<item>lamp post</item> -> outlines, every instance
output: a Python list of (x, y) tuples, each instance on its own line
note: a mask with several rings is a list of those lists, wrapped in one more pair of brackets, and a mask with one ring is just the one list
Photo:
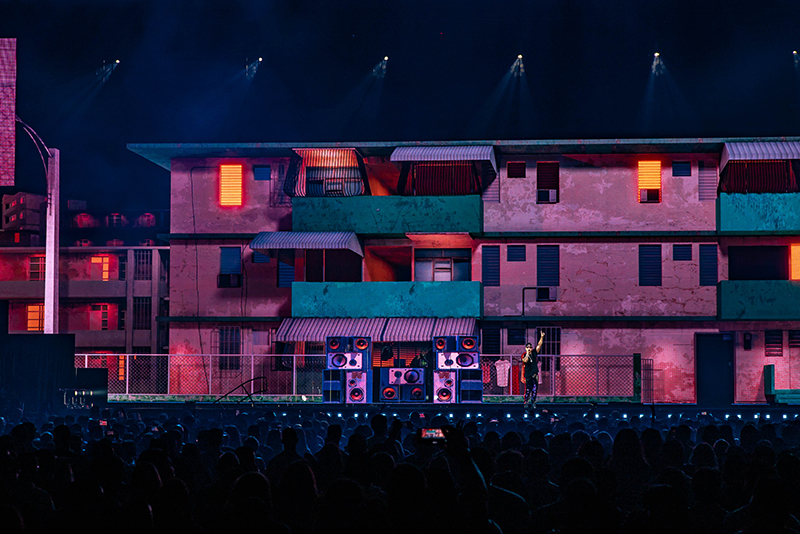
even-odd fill
[(47, 202), (45, 248), (45, 279), (44, 334), (58, 334), (59, 298), (59, 225), (60, 199), (60, 150), (48, 148), (35, 131), (17, 116), (16, 121), (20, 123), (36, 145), (46, 172), (47, 188)]

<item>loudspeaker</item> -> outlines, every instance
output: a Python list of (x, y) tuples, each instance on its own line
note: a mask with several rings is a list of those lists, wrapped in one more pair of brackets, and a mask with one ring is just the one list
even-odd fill
[(322, 403), (342, 403), (344, 399), (342, 395), (342, 372), (337, 370), (328, 370), (323, 371), (322, 394)]
[(480, 369), (480, 360), (478, 352), (438, 352), (436, 355), (436, 366), (437, 370), (453, 370), (476, 369)]
[(345, 381), (345, 404), (366, 404), (371, 402), (371, 371), (362, 371), (347, 371)]
[(363, 336), (354, 337), (332, 336), (326, 337), (326, 368), (329, 370), (360, 370), (365, 368), (365, 362), (369, 362), (371, 357), (371, 338)]
[(456, 338), (453, 336), (441, 336), (433, 338), (433, 350), (436, 354), (436, 352), (451, 352), (456, 350)]
[(478, 340), (477, 336), (457, 336), (456, 341), (457, 347), (456, 351), (474, 352), (479, 352), (478, 344)]
[(482, 402), (483, 385), (482, 376), (482, 372), (479, 368), (478, 370), (468, 370), (459, 372), (459, 401), (462, 403), (478, 403)]
[(381, 402), (425, 402), (426, 392), (424, 376), (424, 369), (420, 368), (380, 368), (380, 381), (379, 398)]
[(457, 371), (434, 371), (433, 376), (433, 400), (434, 404), (448, 404), (456, 402), (456, 393)]

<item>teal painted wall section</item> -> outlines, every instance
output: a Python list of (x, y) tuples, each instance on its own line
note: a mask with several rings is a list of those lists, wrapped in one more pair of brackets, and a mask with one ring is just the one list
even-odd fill
[(800, 281), (790, 281), (774, 280), (772, 281), (720, 281), (719, 286), (719, 320), (800, 320)]
[(292, 198), (292, 227), (294, 231), (353, 231), (360, 234), (404, 234), (410, 232), (468, 232), (473, 233), (482, 231), (482, 205), (480, 195), (466, 196), (424, 197), (386, 196), (371, 196), (322, 198), (300, 197)]
[(800, 194), (796, 193), (772, 194), (733, 194), (721, 193), (718, 202), (719, 231), (800, 231)]
[(293, 282), (292, 287), (292, 317), (480, 317), (481, 307), (481, 283), (476, 281), (466, 282), (362, 282), (356, 283), (334, 282)]

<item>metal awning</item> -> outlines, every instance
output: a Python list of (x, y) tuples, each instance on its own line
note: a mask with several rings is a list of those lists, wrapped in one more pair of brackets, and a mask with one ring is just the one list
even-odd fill
[(304, 232), (279, 231), (275, 232), (260, 232), (250, 244), (250, 248), (256, 251), (277, 249), (348, 249), (363, 257), (364, 255), (361, 245), (355, 232)]
[(489, 146), (437, 146), (433, 147), (419, 146), (411, 147), (399, 147), (394, 150), (391, 155), (390, 160), (394, 162), (444, 161), (489, 161), (496, 173), (498, 170), (493, 147)]
[(276, 341), (283, 342), (301, 341), (324, 342), (327, 336), (368, 336), (374, 341), (379, 341), (387, 318), (285, 318), (276, 332)]
[(800, 159), (800, 142), (796, 141), (766, 141), (764, 142), (728, 142), (723, 145), (722, 153), (720, 163), (720, 173), (729, 161), (745, 160), (748, 161), (771, 160), (787, 160)]
[(380, 318), (285, 318), (276, 332), (276, 341), (281, 342), (306, 341), (313, 342), (324, 342), (327, 336), (370, 336), (373, 342), (430, 342), (434, 336), (475, 335), (476, 318), (441, 318), (419, 317), (391, 318), (382, 317)]

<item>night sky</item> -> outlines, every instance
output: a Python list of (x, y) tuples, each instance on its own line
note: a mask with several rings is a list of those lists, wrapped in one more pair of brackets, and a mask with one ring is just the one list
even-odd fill
[[(664, 137), (775, 136), (800, 135), (800, 74), (791, 51), (800, 49), (800, 1), (542, 1), (448, 2), (396, 0), (300, 2), (236, 1), (0, 0), (0, 37), (17, 37), (17, 113), (51, 146), (62, 150), (62, 198), (89, 199), (91, 209), (168, 208), (168, 172), (126, 150), (126, 143), (177, 142), (249, 142)], [(17, 184), (28, 191), (44, 191), (44, 174), (32, 142), (17, 128)], [(104, 84), (96, 70), (119, 59), (120, 63)], [(523, 54), (524, 77), (508, 76), (517, 55)], [(656, 77), (651, 72), (654, 51), (660, 53), (665, 69)], [(245, 64), (263, 58), (252, 81), (245, 78)], [(386, 54), (389, 58), (383, 79), (371, 74)]]

